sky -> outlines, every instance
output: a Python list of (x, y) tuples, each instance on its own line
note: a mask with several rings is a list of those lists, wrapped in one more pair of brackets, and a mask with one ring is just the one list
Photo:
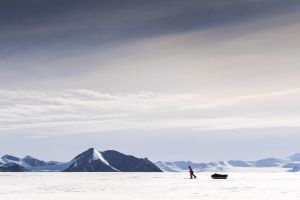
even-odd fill
[(11, 154), (22, 157), (28, 154), (41, 159), (66, 161), (92, 146), (101, 151), (111, 149), (157, 161), (191, 160), (196, 162), (235, 159), (252, 160), (268, 157), (284, 157), (299, 152), (300, 126), (300, 2), (296, 0), (194, 0), (187, 1), (176, 0), (36, 0), (0, 0), (0, 154)]

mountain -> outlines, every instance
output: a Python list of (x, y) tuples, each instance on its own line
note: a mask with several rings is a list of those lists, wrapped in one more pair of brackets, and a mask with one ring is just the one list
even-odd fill
[(14, 156), (12, 156), (7, 154), (5, 155), (1, 158), (1, 163), (5, 164), (10, 163), (21, 164), (21, 159)]
[(47, 164), (47, 163), (41, 160), (36, 159), (28, 155), (26, 156), (22, 159), (23, 162), (33, 167), (42, 166), (46, 166)]
[(268, 158), (266, 159), (262, 159), (254, 162), (254, 166), (257, 167), (278, 167), (283, 165), (286, 161), (282, 160), (283, 159), (272, 158)]
[(300, 164), (295, 166), (290, 170), (288, 171), (290, 172), (300, 172)]
[(0, 172), (25, 172), (29, 171), (27, 170), (23, 167), (19, 165), (14, 163), (12, 163), (2, 164), (4, 163), (0, 164)]
[(160, 168), (159, 168), (152, 162), (145, 158), (137, 158), (130, 155), (126, 155), (116, 151), (111, 150), (102, 152), (97, 151), (93, 148), (91, 148), (86, 151), (80, 154), (73, 159), (70, 163), (69, 167), (64, 170), (66, 172), (161, 172)]
[(183, 169), (178, 169), (178, 167), (174, 164), (175, 165), (171, 164), (165, 164), (168, 163), (173, 163), (171, 162), (164, 162), (160, 161), (155, 163), (157, 167), (159, 167), (162, 171), (169, 172), (177, 172), (182, 170)]
[(113, 167), (103, 158), (102, 154), (93, 148), (91, 148), (86, 151), (82, 153), (77, 156), (71, 161), (69, 166), (63, 171), (67, 172), (114, 172), (119, 171)]
[(226, 171), (230, 165), (228, 162), (221, 161), (205, 163), (194, 163), (190, 161), (182, 161), (168, 162), (164, 162), (158, 161), (160, 162), (155, 163), (158, 167), (164, 171), (173, 172), (186, 171), (189, 165), (190, 166), (196, 171), (200, 172), (205, 171)]
[(289, 171), (293, 172), (300, 171), (300, 153), (289, 156), (285, 159), (271, 158), (262, 159), (255, 161), (232, 160), (226, 161), (221, 161), (205, 163), (196, 163), (189, 161), (184, 161), (164, 162), (160, 161), (155, 163), (161, 170), (168, 172), (175, 172), (186, 171), (190, 165), (194, 170), (199, 172), (206, 171), (244, 171), (251, 170), (249, 171), (264, 170), (271, 170)]
[(28, 155), (23, 158), (19, 158), (11, 155), (5, 155), (0, 158), (0, 172), (23, 172), (30, 171), (37, 172), (52, 171), (61, 172), (59, 171), (68, 172), (160, 172), (164, 171), (169, 172), (177, 172), (186, 171), (189, 165), (196, 171), (202, 172), (207, 171), (215, 172), (218, 171), (244, 171), (251, 170), (249, 171), (266, 170), (276, 170), (294, 172), (300, 172), (300, 153), (294, 154), (284, 159), (272, 158), (261, 159), (256, 161), (232, 160), (203, 163), (204, 162), (196, 163), (189, 161), (161, 162), (161, 161), (154, 163), (146, 158), (138, 158), (131, 155), (126, 155), (114, 150), (98, 151), (93, 148), (91, 148), (78, 155), (69, 162), (63, 162), (51, 161), (47, 162), (32, 157)]
[(300, 165), (300, 163), (298, 162), (289, 162), (285, 164), (281, 167), (286, 168), (293, 168), (299, 165)]
[(183, 171), (185, 170), (190, 166), (196, 171), (205, 171), (210, 168), (213, 168), (219, 165), (216, 163), (210, 162), (212, 163), (194, 163), (190, 161), (177, 161), (175, 162), (157, 162), (156, 165), (162, 169), (164, 171), (175, 172), (179, 171)]
[(20, 172), (31, 171), (38, 172), (53, 171), (60, 172), (58, 171), (71, 172), (162, 172), (162, 170), (149, 160), (146, 158), (137, 158), (133, 156), (123, 154), (117, 151), (111, 150), (100, 152), (93, 148), (90, 148), (77, 156), (69, 162), (61, 162), (51, 161), (47, 162), (32, 157), (28, 155), (23, 158), (19, 158), (11, 155), (5, 155), (0, 158), (0, 172)]
[(146, 158), (137, 158), (133, 156), (123, 154), (117, 151), (112, 150), (108, 150), (101, 153), (106, 161), (112, 166), (119, 171), (126, 172), (161, 172), (160, 167), (159, 169), (156, 165)]
[(229, 160), (228, 162), (231, 166), (238, 167), (250, 167), (251, 164), (247, 163), (249, 162), (238, 160)]
[[(24, 169), (27, 171), (60, 171), (68, 166), (66, 166), (66, 163), (61, 163), (53, 161), (49, 162), (47, 162), (34, 158), (30, 156), (26, 156), (23, 158), (19, 158), (8, 154), (1, 157), (0, 162), (0, 166), (8, 166), (12, 165), (15, 167), (12, 169), (17, 169), (15, 166), (17, 165)], [(3, 169), (0, 169), (0, 171), (5, 171), (4, 167)]]
[(36, 159), (30, 156), (26, 156), (23, 158), (19, 158), (14, 156), (8, 155), (4, 155), (1, 159), (3, 164), (12, 163), (20, 165), (26, 167), (32, 167), (43, 166), (47, 165), (47, 163), (43, 161)]

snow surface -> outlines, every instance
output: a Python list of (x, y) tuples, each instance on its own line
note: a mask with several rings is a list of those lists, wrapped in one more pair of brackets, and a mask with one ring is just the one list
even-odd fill
[(252, 172), (236, 173), (229, 173), (229, 180), (214, 180), (210, 178), (211, 173), (196, 173), (197, 179), (188, 180), (188, 173), (54, 173), (0, 173), (0, 199), (11, 200), (65, 200), (69, 199), (76, 200), (88, 199), (91, 200), (95, 199), (116, 200), (124, 199), (137, 200), (152, 200), (156, 199), (169, 200), (180, 200), (184, 199), (195, 200), (203, 199), (214, 200), (241, 200), (262, 200), (266, 199), (277, 200), (289, 200), (300, 199), (300, 173), (275, 172), (271, 173), (262, 172), (250, 173)]

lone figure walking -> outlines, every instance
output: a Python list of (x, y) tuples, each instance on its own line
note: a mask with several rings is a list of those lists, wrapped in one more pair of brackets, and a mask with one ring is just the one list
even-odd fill
[(193, 168), (192, 170), (191, 166), (187, 167), (189, 168), (190, 178), (191, 179), (196, 178), (194, 179), (198, 178), (194, 175)]

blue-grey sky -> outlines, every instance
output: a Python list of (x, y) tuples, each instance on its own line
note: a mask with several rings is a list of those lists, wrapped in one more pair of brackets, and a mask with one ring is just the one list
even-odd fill
[(100, 150), (113, 149), (140, 156), (146, 156), (154, 160), (187, 160), (202, 161), (231, 159), (257, 159), (266, 156), (285, 156), (300, 151), (295, 142), (300, 138), (300, 58), (300, 2), (296, 0), (194, 0), (187, 1), (175, 0), (27, 0), (0, 0), (0, 153), (12, 153), (19, 156), (30, 154), (40, 158), (56, 160), (67, 160), (86, 148), (93, 146)]

